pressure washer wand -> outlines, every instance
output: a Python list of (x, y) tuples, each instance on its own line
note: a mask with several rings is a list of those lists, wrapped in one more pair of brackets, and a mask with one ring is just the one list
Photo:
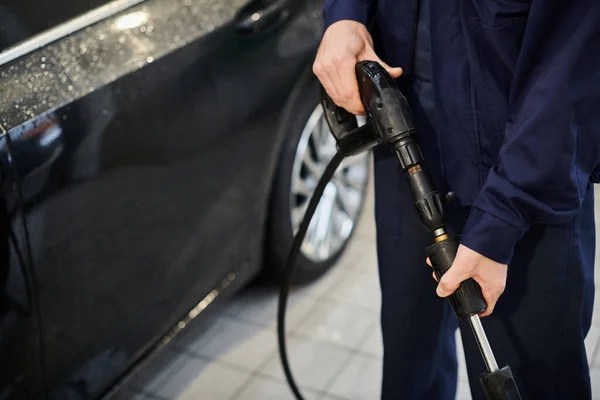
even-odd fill
[[(451, 266), (455, 258), (459, 245), (458, 240), (447, 232), (446, 202), (453, 196), (439, 192), (424, 167), (424, 159), (417, 141), (417, 127), (412, 117), (408, 103), (394, 81), (381, 65), (372, 61), (365, 61), (357, 64), (356, 69), (358, 83), (362, 102), (374, 135), (379, 137), (381, 141), (395, 156), (402, 170), (407, 173), (407, 179), (415, 208), (423, 226), (432, 234), (434, 241), (426, 250), (438, 281)], [(468, 320), (472, 329), (488, 371), (479, 376), (487, 397), (493, 400), (521, 399), (509, 366), (499, 368), (478, 315), (486, 309), (487, 305), (478, 284), (471, 278), (461, 283), (454, 294), (447, 298), (458, 318)]]
[[(318, 183), (298, 231), (295, 236), (284, 270), (284, 281), (281, 286), (278, 306), (277, 329), (280, 356), (285, 376), (296, 400), (304, 400), (294, 379), (287, 354), (285, 331), (285, 319), (287, 300), (296, 260), (311, 219), (327, 184), (344, 157), (361, 153), (381, 144), (385, 145), (395, 156), (401, 168), (405, 172), (416, 211), (424, 227), (433, 235), (434, 243), (425, 250), (438, 281), (453, 264), (459, 245), (458, 240), (447, 232), (446, 203), (453, 196), (440, 193), (424, 168), (424, 158), (417, 142), (417, 128), (413, 120), (408, 103), (392, 78), (377, 62), (364, 61), (357, 64), (356, 73), (361, 99), (368, 118), (368, 123), (359, 127), (354, 116), (336, 105), (324, 91), (321, 102), (325, 118), (336, 141), (338, 151), (327, 167)], [(479, 286), (473, 279), (468, 279), (447, 299), (459, 319), (468, 319), (488, 371), (479, 375), (486, 397), (490, 400), (522, 400), (509, 366), (499, 368), (478, 315), (488, 307)]]

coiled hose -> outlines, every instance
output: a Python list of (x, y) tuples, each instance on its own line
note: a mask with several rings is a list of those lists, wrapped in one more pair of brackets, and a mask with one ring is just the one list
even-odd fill
[(315, 211), (326, 187), (330, 181), (344, 158), (340, 152), (337, 152), (326, 167), (323, 174), (318, 183), (308, 205), (302, 221), (293, 241), (286, 263), (283, 276), (284, 278), (280, 288), (277, 318), (277, 328), (279, 351), (282, 366), (288, 383), (296, 399), (297, 400), (304, 400), (292, 373), (287, 353), (285, 330), (285, 319), (287, 302), (295, 265), (302, 244), (308, 228)]

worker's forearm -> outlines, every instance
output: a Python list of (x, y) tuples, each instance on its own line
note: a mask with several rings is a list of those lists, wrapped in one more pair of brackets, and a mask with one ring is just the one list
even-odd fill
[(343, 20), (352, 20), (367, 25), (372, 17), (376, 0), (326, 0), (323, 8), (324, 26), (325, 30), (334, 23)]
[(589, 186), (590, 176), (600, 160), (600, 78), (598, 74), (600, 67), (600, 4), (595, 0), (581, 0), (574, 2), (533, 2), (512, 84), (509, 108), (510, 114), (497, 164), (490, 172), (474, 205), (476, 210), (466, 225), (462, 243), (476, 247), (472, 249), (499, 262), (507, 262), (511, 257), (514, 244), (532, 223), (538, 222), (550, 224), (566, 222), (578, 212)]

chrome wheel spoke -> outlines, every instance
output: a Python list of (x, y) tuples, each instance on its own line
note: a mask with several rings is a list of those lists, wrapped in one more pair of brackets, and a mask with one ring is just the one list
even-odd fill
[[(350, 187), (355, 190), (362, 191), (366, 184), (366, 174), (356, 171), (349, 171), (346, 173), (341, 175), (339, 179), (342, 183), (348, 187)], [(354, 172), (359, 172), (355, 174)]]
[(319, 205), (315, 211), (315, 213), (307, 230), (307, 233), (303, 243), (303, 248), (305, 248), (312, 254), (318, 253), (320, 244), (319, 236), (319, 220), (320, 222), (323, 208)]
[(341, 164), (341, 168), (350, 168), (355, 166), (366, 167), (367, 167), (368, 157), (364, 154), (359, 154), (357, 155), (348, 157), (343, 160)]
[(303, 158), (303, 163), (307, 168), (311, 174), (313, 174), (316, 179), (320, 178), (320, 177), (322, 173), (321, 169), (315, 160), (313, 160), (311, 156), (309, 151), (306, 151)]
[(334, 214), (335, 216), (334, 221), (335, 221), (334, 225), (336, 226), (336, 237), (338, 244), (336, 245), (341, 246), (343, 243), (349, 236), (354, 225), (354, 220), (338, 205), (340, 204), (336, 202), (334, 210), (335, 210)]
[(361, 191), (364, 189), (368, 179), (368, 164), (363, 160), (364, 163), (362, 165), (358, 163), (354, 165), (340, 171), (336, 175), (339, 181), (343, 182), (346, 185), (351, 187), (356, 190)]
[(294, 227), (294, 231), (296, 231), (301, 223), (308, 207), (308, 201), (306, 201), (302, 206), (298, 206), (292, 209), (292, 223)]
[(315, 128), (313, 134), (316, 144), (318, 148), (322, 146), (327, 144), (328, 138), (331, 136), (326, 122), (324, 118), (321, 118)]
[[(317, 262), (325, 261), (338, 252), (350, 236), (363, 201), (365, 187), (368, 181), (369, 159), (367, 153), (346, 158), (338, 169), (332, 181), (326, 188), (308, 228), (302, 247), (303, 254), (310, 259)], [(291, 185), (291, 219), (293, 230), (297, 232), (317, 183), (324, 171), (326, 166), (337, 151), (336, 143), (323, 116), (323, 110), (319, 104), (309, 119), (301, 135), (295, 157)]]
[(336, 143), (328, 128), (326, 122), (324, 127), (323, 124), (324, 122), (317, 125), (321, 128), (316, 128), (314, 132), (319, 132), (315, 138), (313, 132), (313, 138), (312, 142), (314, 146), (318, 161), (324, 166), (331, 160), (337, 151)]
[(361, 193), (356, 190), (357, 189), (350, 188), (338, 182), (337, 186), (338, 190), (337, 197), (337, 202), (342, 210), (346, 212), (350, 216), (355, 216), (357, 213), (360, 205), (361, 199)]
[(315, 230), (316, 247), (319, 251), (319, 255), (323, 258), (327, 258), (330, 250), (330, 240), (328, 240), (331, 233), (332, 217), (332, 213), (335, 202), (334, 195), (330, 196), (327, 196), (320, 205), (321, 208), (319, 218)]
[(292, 192), (297, 195), (301, 195), (306, 197), (309, 198), (311, 197), (313, 193), (313, 189), (307, 184), (306, 180), (302, 179), (298, 179), (294, 181), (293, 180)]

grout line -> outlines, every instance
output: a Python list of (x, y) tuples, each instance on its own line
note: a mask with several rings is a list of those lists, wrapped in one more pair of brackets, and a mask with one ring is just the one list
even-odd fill
[[(254, 370), (253, 375), (264, 378), (272, 380), (277, 382), (282, 383), (287, 385), (287, 381), (284, 375), (282, 379), (281, 377), (274, 376), (262, 371), (273, 359), (278, 358), (279, 353), (276, 349), (265, 361)], [(295, 381), (302, 391), (310, 391), (316, 394), (324, 395), (327, 394), (325, 390), (316, 388), (316, 387), (308, 385), (304, 383), (299, 380)], [(306, 341), (315, 344), (323, 344), (313, 340), (307, 339), (293, 335), (292, 334), (292, 338)], [(350, 349), (338, 349), (342, 350), (349, 355), (352, 355)], [(291, 356), (290, 358), (290, 363), (292, 363)]]
[(360, 311), (369, 312), (380, 312), (381, 305), (380, 304), (371, 306), (367, 306), (363, 304), (357, 304), (338, 299), (330, 298), (329, 298), (322, 299), (331, 304), (346, 306), (351, 307)]
[[(275, 349), (253, 370), (250, 373), (251, 377), (248, 382), (243, 385), (244, 388), (236, 394), (238, 398), (254, 378), (260, 378), (270, 380), (281, 383), (287, 384), (285, 378), (283, 381), (266, 373), (262, 372), (272, 361), (279, 356), (277, 349)], [(319, 303), (319, 296), (309, 296), (309, 301), (313, 303), (298, 320), (294, 325), (286, 329), (286, 336), (291, 337), (298, 338), (293, 331), (299, 327), (306, 320), (312, 315), (312, 313)], [(320, 391), (297, 382), (297, 383), (302, 390), (312, 392), (316, 394), (320, 394)], [(276, 328), (276, 325), (272, 326), (273, 322), (272, 322), (262, 326)], [(233, 397), (227, 400), (234, 400), (237, 398), (232, 396)], [(276, 317), (275, 319), (275, 325), (276, 323)]]
[[(255, 378), (265, 379), (280, 383), (287, 384), (287, 382), (271, 375), (260, 371), (269, 364), (273, 358), (279, 356), (276, 350), (272, 351), (259, 366), (254, 369), (250, 368), (218, 358), (207, 356), (196, 352), (190, 349), (183, 348), (179, 348), (182, 354), (185, 354), (191, 357), (203, 360), (212, 363), (217, 364), (248, 374), (248, 378), (233, 394), (228, 400), (236, 400)], [(311, 392), (318, 395), (321, 391), (315, 388), (298, 383), (302, 390)]]
[[(271, 351), (259, 365), (253, 369), (221, 359), (207, 356), (185, 347), (175, 344), (175, 348), (182, 352), (191, 356), (211, 362), (219, 363), (250, 374), (249, 380), (239, 387), (241, 388), (228, 400), (235, 400), (235, 395), (239, 397), (250, 381), (256, 377), (279, 380), (265, 373), (261, 372), (272, 360), (278, 356), (277, 350)], [(314, 297), (309, 300), (313, 303), (299, 320), (294, 324), (292, 329), (295, 329), (308, 318), (312, 315), (312, 311), (318, 306), (318, 301)], [(227, 314), (226, 318), (248, 323), (253, 326), (259, 328), (267, 328), (272, 327), (272, 323), (265, 324), (254, 321), (248, 321), (236, 315)], [(301, 385), (304, 389), (319, 393), (316, 389), (309, 387), (304, 387), (307, 385)], [(295, 333), (290, 331), (286, 334), (290, 337), (300, 338)], [(310, 340), (313, 343), (319, 343), (314, 341)]]
[(332, 386), (335, 382), (342, 374), (347, 368), (350, 364), (350, 360), (355, 356), (355, 352), (348, 352), (348, 354), (346, 358), (334, 373), (325, 384), (323, 390), (324, 394), (329, 395), (329, 391)]
[[(299, 323), (303, 323), (306, 318), (310, 315), (313, 310), (317, 307), (320, 296), (315, 295), (310, 293), (310, 290), (305, 293), (301, 293), (302, 298), (297, 301), (304, 301), (312, 303), (296, 323), (296, 324), (290, 327), (288, 325), (288, 330), (297, 328)], [(276, 313), (273, 317), (273, 320), (269, 322), (261, 322), (247, 318), (234, 313), (225, 312), (222, 316), (227, 318), (231, 320), (235, 320), (241, 322), (247, 323), (256, 327), (265, 328), (275, 327), (277, 318)], [(274, 288), (273, 293), (276, 295), (271, 299), (276, 303), (278, 297), (276, 294), (277, 292)]]
[[(347, 356), (345, 360), (324, 385), (323, 390), (324, 395), (329, 395), (329, 390), (334, 383), (338, 379), (348, 366), (350, 364), (350, 360), (357, 355), (357, 350), (358, 349), (354, 348), (349, 351)], [(349, 278), (352, 275), (348, 275), (339, 282), (342, 282)], [(362, 334), (364, 336), (368, 333), (366, 332)], [(363, 340), (362, 336), (360, 341), (359, 339), (359, 343)], [(320, 297), (324, 298), (325, 294)], [(339, 304), (343, 304), (342, 302), (338, 302)]]
[[(285, 378), (284, 381), (261, 371), (275, 358), (279, 356), (276, 349), (270, 352), (260, 364), (254, 369), (222, 359), (202, 354), (190, 348), (184, 346), (179, 343), (173, 343), (169, 351), (175, 355), (182, 354), (187, 356), (222, 365), (244, 373), (249, 374), (248, 380), (244, 382), (229, 400), (235, 400), (251, 382), (254, 378), (258, 377), (273, 380), (286, 384)], [(358, 349), (368, 338), (371, 328), (367, 328), (367, 330), (361, 337), (355, 347), (340, 344), (312, 338), (310, 336), (292, 331), (287, 333), (288, 337), (303, 340), (310, 343), (331, 347), (348, 353), (348, 359), (353, 356), (356, 355), (375, 360), (382, 358)], [(324, 390), (298, 383), (303, 390), (311, 391), (316, 394), (329, 395), (327, 388), (333, 383), (327, 382)], [(319, 304), (318, 300), (311, 299), (314, 303), (306, 312), (306, 313), (295, 325), (296, 328), (312, 315), (312, 312)], [(345, 305), (333, 299), (328, 299), (324, 302), (334, 305)], [(269, 325), (250, 322), (249, 324), (258, 328), (264, 328)], [(337, 378), (342, 371), (338, 371), (330, 379), (330, 381)], [(241, 320), (236, 316), (227, 316), (228, 319)]]
[[(285, 380), (281, 380), (272, 376), (265, 374), (257, 373), (255, 376), (258, 378), (266, 380), (273, 382), (285, 384), (287, 385), (287, 381)], [(304, 385), (299, 384), (300, 387), (303, 391), (310, 392), (313, 394), (319, 395), (321, 394), (321, 390), (315, 389), (315, 388)]]
[(296, 339), (300, 339), (311, 343), (325, 346), (330, 347), (347, 352), (355, 352), (359, 355), (363, 356), (367, 358), (376, 359), (380, 359), (381, 357), (372, 353), (367, 352), (359, 349), (359, 347), (364, 343), (360, 342), (363, 340), (362, 336), (355, 346), (348, 345), (332, 342), (325, 340), (316, 339), (305, 334), (300, 333), (296, 332), (289, 332), (288, 336)]
[[(161, 354), (169, 359), (157, 365), (159, 358), (155, 359), (152, 365), (160, 368), (157, 370), (153, 370), (150, 368), (150, 364), (146, 364), (144, 368), (140, 369), (131, 379), (128, 384), (129, 387), (146, 394), (161, 397), (146, 389), (149, 385), (153, 386), (158, 383), (170, 380), (176, 372), (172, 372), (183, 361), (178, 357), (182, 354), (174, 349), (174, 345), (170, 345), (161, 351)], [(160, 379), (156, 379), (161, 375), (165, 375)], [(146, 370), (146, 376), (142, 373)]]
[[(380, 312), (381, 306), (381, 301), (377, 304), (366, 306), (368, 305), (354, 303), (350, 301), (346, 301), (346, 300), (329, 297), (325, 293), (319, 297), (319, 301), (322, 301), (330, 304), (347, 306), (351, 307), (360, 311), (371, 312)], [(363, 274), (361, 273), (355, 273), (358, 274)]]
[[(307, 298), (308, 301), (313, 303), (298, 320), (294, 325), (286, 327), (286, 331), (288, 335), (292, 333), (308, 320), (314, 310), (321, 304), (336, 306), (352, 307), (356, 312), (366, 314), (376, 312), (380, 312), (380, 307), (366, 306), (347, 302), (337, 299), (328, 297), (325, 294), (317, 295), (306, 293), (305, 301)], [(254, 327), (274, 329), (276, 328), (276, 315), (275, 320), (267, 323), (249, 319), (232, 313), (233, 314), (224, 313), (218, 318), (224, 318), (238, 322), (245, 323)]]
[[(262, 372), (262, 369), (268, 365), (274, 358), (278, 357), (278, 351), (272, 351), (259, 366), (253, 369), (221, 359), (208, 356), (197, 353), (190, 349), (181, 349), (183, 353), (195, 358), (201, 359), (206, 361), (235, 369), (235, 370), (249, 374), (249, 381), (240, 386), (239, 394), (236, 390), (236, 395), (239, 396), (249, 383), (255, 378), (267, 379), (275, 382), (287, 384), (285, 379), (280, 379), (267, 373)], [(315, 394), (319, 394), (321, 390), (298, 382), (298, 384), (302, 390), (313, 392)], [(235, 400), (236, 397), (232, 397), (227, 400)], [(350, 353), (346, 347), (346, 352)], [(310, 341), (313, 343), (318, 343), (314, 341)]]
[[(313, 303), (295, 323), (295, 324), (286, 327), (286, 335), (293, 331), (297, 329), (306, 321), (307, 321), (320, 304), (318, 295), (313, 297), (309, 295), (310, 301)], [(275, 318), (275, 323), (277, 322), (277, 318)]]
[(136, 389), (137, 392), (143, 394), (144, 396), (154, 400), (169, 400), (169, 399), (158, 395), (154, 393), (143, 390)]
[[(326, 400), (330, 399), (337, 400), (353, 400), (353, 399), (342, 396), (327, 392), (324, 392), (318, 400)], [(326, 397), (327, 395), (327, 399)]]
[[(243, 392), (256, 378), (288, 385), (285, 379), (282, 380), (266, 373), (262, 372), (262, 369), (268, 365), (278, 354), (277, 351), (273, 351), (259, 366), (252, 371), (250, 373), (249, 379), (242, 385), (240, 387), (229, 400), (236, 400)], [(297, 383), (303, 392), (310, 392), (317, 395), (321, 395), (321, 391), (315, 388), (307, 386), (298, 382)]]
[(189, 356), (193, 358), (217, 364), (242, 372), (250, 374), (254, 371), (252, 369), (239, 364), (233, 363), (229, 361), (219, 358), (208, 356), (197, 352), (191, 349), (184, 348), (180, 348), (180, 354), (184, 354)]
[(269, 323), (260, 322), (249, 318), (245, 318), (236, 314), (231, 313), (231, 314), (227, 313), (224, 313), (221, 317), (238, 322), (247, 324), (248, 325), (258, 328), (264, 328), (269, 326)]
[(182, 353), (194, 358), (200, 359), (212, 363), (223, 366), (248, 374), (247, 378), (232, 395), (228, 400), (236, 400), (252, 382), (256, 377), (267, 378), (276, 381), (280, 381), (265, 374), (258, 374), (256, 370), (260, 368), (272, 359), (273, 353), (267, 356), (265, 360), (255, 369), (250, 368), (218, 358), (208, 356), (198, 353), (191, 349), (183, 348), (178, 348)]
[[(334, 383), (343, 373), (350, 364), (350, 360), (358, 355), (365, 356), (374, 359), (381, 359), (379, 357), (366, 353), (359, 349), (368, 339), (371, 332), (371, 327), (366, 330), (353, 348), (335, 343), (327, 342), (326, 344), (346, 350), (348, 354), (345, 360), (324, 385), (320, 399), (323, 400), (326, 396), (332, 398), (342, 400), (349, 400), (344, 397), (329, 392)], [(325, 302), (336, 306), (350, 306), (361, 311), (370, 312), (374, 311), (373, 308), (355, 304), (350, 304), (342, 300), (328, 298), (326, 292), (320, 296), (320, 300), (325, 300)], [(359, 262), (353, 265), (353, 268), (349, 268), (348, 272), (340, 282), (344, 282), (352, 276), (356, 277), (357, 275), (366, 273), (363, 266), (359, 264), (364, 258), (360, 257)], [(358, 235), (354, 235), (352, 244), (366, 244), (366, 237), (362, 237)], [(374, 244), (374, 239), (369, 235), (368, 240), (369, 244)], [(374, 309), (381, 309), (380, 305)], [(308, 340), (313, 341), (310, 337)], [(322, 343), (323, 341), (315, 341)], [(361, 243), (356, 243), (358, 241)]]
[[(309, 288), (303, 293), (297, 293), (301, 297), (298, 301), (308, 301), (312, 303), (296, 322), (288, 327), (286, 334), (290, 337), (303, 340), (311, 343), (328, 346), (344, 351), (347, 355), (345, 361), (338, 368), (321, 389), (317, 389), (298, 382), (299, 386), (306, 391), (318, 395), (319, 400), (328, 396), (341, 400), (351, 400), (328, 392), (328, 390), (348, 366), (348, 361), (357, 355), (378, 361), (381, 357), (358, 349), (366, 342), (371, 331), (371, 327), (361, 336), (356, 346), (352, 347), (323, 340), (314, 339), (306, 335), (294, 332), (312, 316), (316, 308), (323, 304), (352, 307), (362, 313), (370, 313), (381, 308), (379, 306), (375, 307), (353, 304), (349, 302), (328, 297), (330, 293), (335, 291), (345, 282), (362, 274), (373, 273), (373, 271), (367, 271), (359, 261), (350, 265), (344, 263), (348, 268), (336, 278), (319, 293), (314, 293)], [(240, 385), (228, 400), (234, 400), (240, 397), (250, 384), (257, 378), (274, 381), (285, 384), (286, 380), (262, 372), (266, 366), (279, 356), (277, 350), (272, 350), (257, 367), (253, 369), (218, 358), (204, 355), (182, 345), (174, 342), (172, 348), (174, 353), (185, 354), (189, 356), (209, 362), (214, 362), (248, 374), (248, 378)], [(223, 312), (219, 317), (243, 323), (261, 329), (276, 329), (276, 314), (271, 322), (264, 322), (245, 317), (239, 313), (235, 313), (223, 303)], [(364, 238), (354, 234), (352, 245), (364, 245)], [(277, 292), (274, 288), (272, 301), (277, 302)], [(338, 261), (337, 268), (343, 266)], [(155, 396), (151, 393), (143, 393)], [(370, 238), (369, 242), (374, 241)], [(164, 399), (156, 397), (160, 400)]]
[[(341, 367), (330, 379), (326, 384), (324, 389), (327, 394), (329, 390), (335, 382), (341, 375), (350, 364), (350, 359), (355, 358), (362, 355), (359, 347), (363, 345), (368, 340), (369, 336), (372, 332), (371, 327), (377, 323), (373, 323), (369, 329), (368, 327), (363, 334), (358, 342), (357, 346), (349, 352), (349, 355), (345, 363), (343, 363)], [(375, 359), (380, 359), (380, 357), (372, 357)]]
[(600, 351), (600, 333), (594, 347), (594, 348), (592, 352), (592, 356), (589, 361), (589, 366), (592, 367), (594, 363), (594, 362), (598, 356), (598, 354)]
[(360, 338), (356, 347), (358, 349), (364, 345), (368, 340), (370, 336), (373, 332), (373, 329), (377, 330), (378, 325), (380, 324), (379, 319), (378, 319), (370, 325), (367, 329), (365, 333)]
[(355, 354), (365, 358), (376, 360), (382, 360), (382, 356), (367, 352), (363, 350), (358, 349)]
[(235, 390), (233, 394), (227, 399), (229, 400), (235, 400), (239, 398), (252, 382), (254, 380), (255, 376), (251, 374), (249, 374), (248, 378), (241, 384), (239, 388)]
[(362, 348), (367, 342), (371, 334), (373, 334), (373, 330), (377, 330), (377, 327), (380, 323), (380, 319), (376, 319), (378, 320), (370, 326), (359, 340), (355, 348), (355, 354), (365, 356), (368, 358), (378, 359), (382, 359), (382, 357), (362, 350)]

